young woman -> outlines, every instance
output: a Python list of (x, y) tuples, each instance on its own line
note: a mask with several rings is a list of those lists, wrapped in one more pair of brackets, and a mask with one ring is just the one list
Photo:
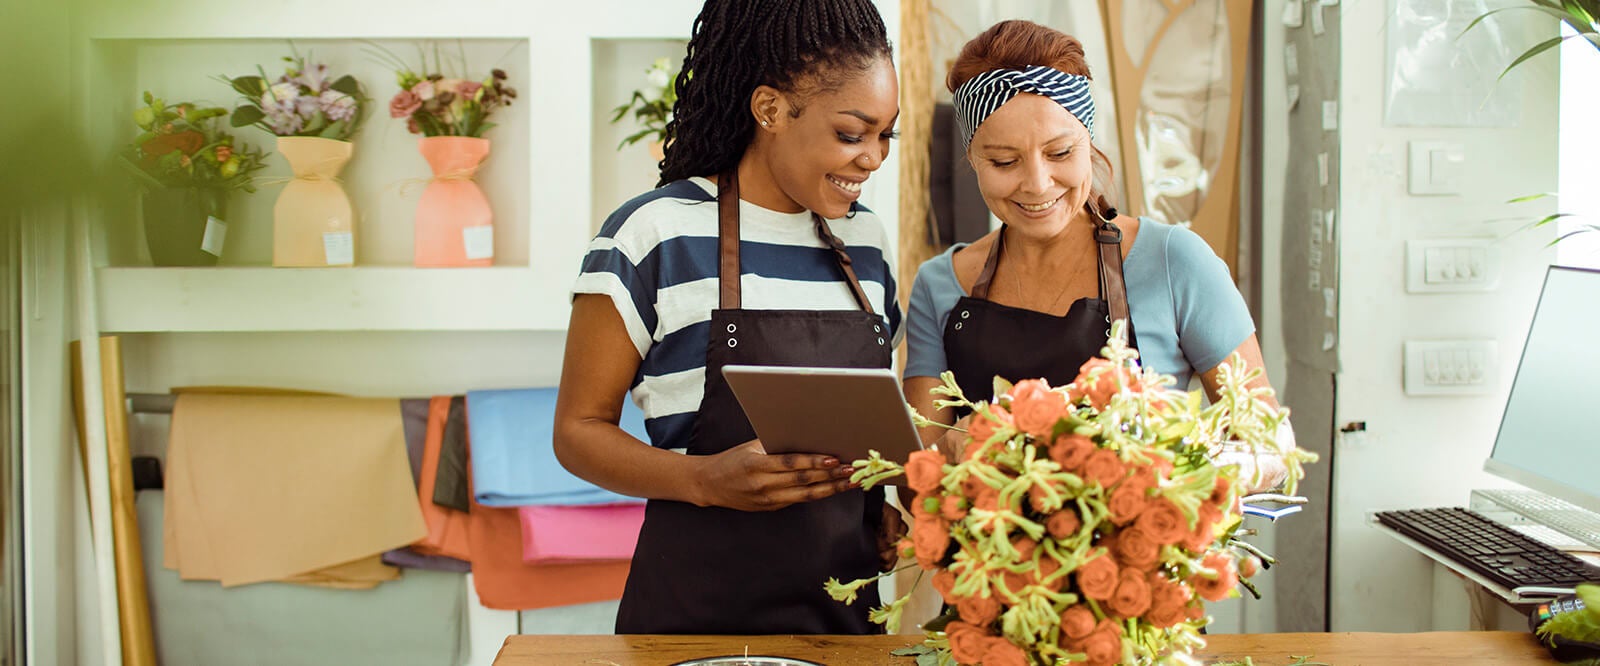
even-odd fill
[[(883, 21), (869, 0), (708, 0), (696, 21), (680, 77), (659, 188), (634, 199), (614, 212), (591, 244), (576, 285), (556, 418), (555, 451), (568, 470), (605, 488), (650, 500), (616, 625), (618, 633), (873, 633), (866, 612), (878, 599), (869, 591), (851, 606), (831, 600), (822, 589), (827, 578), (847, 580), (876, 574), (883, 556), (884, 497), (851, 487), (849, 465), (825, 455), (766, 455), (720, 372), (728, 364), (888, 367), (901, 322), (881, 222), (857, 202), (863, 185), (886, 158), (898, 113), (898, 90)], [(617, 427), (621, 402), (629, 391), (646, 416), (650, 444), (634, 439)]]
[[(1218, 366), (1237, 352), (1251, 368), (1263, 365), (1253, 321), (1223, 262), (1199, 236), (1185, 228), (1116, 214), (1107, 197), (1111, 171), (1105, 156), (1092, 143), (1095, 118), (1083, 48), (1077, 39), (1028, 21), (1004, 21), (970, 41), (953, 64), (947, 82), (982, 195), (990, 211), (1002, 221), (1002, 227), (969, 245), (959, 245), (920, 266), (910, 299), (905, 393), (921, 412), (949, 424), (959, 415), (934, 408), (929, 389), (939, 384), (938, 374), (950, 369), (969, 400), (989, 399), (995, 375), (1014, 381), (1041, 377), (1058, 386), (1071, 381), (1086, 360), (1099, 356), (1115, 319), (1129, 320), (1129, 337), (1144, 366), (1176, 377), (1183, 388), (1196, 373), (1210, 397), (1216, 398)], [(1262, 472), (1252, 491), (1273, 487), (1284, 479), (1282, 459), (1217, 453), (1225, 462), (1243, 464), (1245, 479)], [(950, 449), (959, 436), (946, 434), (940, 448)], [(943, 429), (929, 428), (923, 435), (932, 442)], [(1292, 445), (1292, 432), (1286, 428), (1278, 435)]]

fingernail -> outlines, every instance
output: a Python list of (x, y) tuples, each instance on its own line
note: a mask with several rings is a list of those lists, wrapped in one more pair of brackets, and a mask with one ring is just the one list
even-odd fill
[(825, 458), (823, 462), (823, 467), (835, 467), (839, 465), (840, 461), (835, 458)]

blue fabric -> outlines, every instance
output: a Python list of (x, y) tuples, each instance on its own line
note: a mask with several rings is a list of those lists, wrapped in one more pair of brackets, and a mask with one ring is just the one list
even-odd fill
[(969, 146), (977, 129), (988, 116), (1020, 93), (1033, 93), (1055, 101), (1085, 125), (1092, 137), (1094, 128), (1095, 103), (1089, 89), (1089, 80), (1084, 76), (1066, 73), (1046, 66), (1036, 65), (1017, 69), (998, 69), (979, 74), (957, 88), (953, 95), (953, 105), (957, 123), (964, 139), (964, 144)]
[[(465, 395), (475, 500), (484, 506), (503, 507), (538, 505), (583, 505), (642, 501), (602, 489), (572, 474), (557, 460), (553, 450), (553, 419), (557, 395), (555, 387), (472, 391)], [(642, 412), (630, 401), (624, 400), (619, 426), (640, 440), (647, 436)]]
[[(1138, 233), (1124, 261), (1124, 277), (1142, 365), (1177, 378), (1179, 389), (1186, 388), (1192, 375), (1212, 369), (1255, 332), (1253, 320), (1224, 263), (1199, 235), (1186, 228), (1141, 217)], [(949, 314), (965, 292), (954, 273), (952, 254), (967, 244), (960, 244), (922, 264), (914, 281), (907, 318), (908, 353), (905, 376), (936, 376), (948, 369), (942, 336)]]

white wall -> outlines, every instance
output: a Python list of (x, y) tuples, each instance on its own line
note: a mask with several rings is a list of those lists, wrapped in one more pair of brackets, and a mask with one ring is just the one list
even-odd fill
[[(1330, 626), (1336, 631), (1407, 631), (1429, 629), (1432, 576), (1422, 557), (1367, 525), (1372, 510), (1467, 504), (1470, 489), (1504, 485), (1482, 473), (1544, 273), (1554, 254), (1542, 247), (1552, 236), (1547, 232), (1511, 233), (1517, 222), (1490, 223), (1495, 218), (1538, 216), (1537, 205), (1506, 206), (1503, 202), (1515, 196), (1552, 190), (1556, 185), (1555, 70), (1549, 58), (1527, 64), (1506, 80), (1521, 79), (1521, 121), (1516, 127), (1497, 129), (1400, 128), (1384, 126), (1385, 28), (1391, 16), (1387, 0), (1347, 0), (1339, 4), (1343, 15), (1340, 116), (1341, 137), (1339, 359), (1336, 423), (1366, 421), (1367, 432), (1342, 436), (1335, 446)], [(1490, 338), (1499, 344), (1498, 381), (1488, 395), (1464, 397), (1411, 397), (1402, 393), (1401, 350), (1404, 339)], [(1489, 293), (1414, 295), (1404, 291), (1404, 244), (1407, 239), (1495, 236), (1506, 267), (1499, 287)], [(1460, 196), (1412, 197), (1405, 190), (1407, 140), (1452, 140), (1464, 144), (1467, 158)]]

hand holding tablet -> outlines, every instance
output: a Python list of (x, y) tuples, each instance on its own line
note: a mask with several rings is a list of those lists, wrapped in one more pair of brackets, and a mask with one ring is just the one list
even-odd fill
[(884, 459), (904, 463), (912, 452), (923, 448), (895, 373), (891, 369), (833, 368), (730, 365), (723, 368), (724, 375), (768, 454), (805, 453), (834, 455), (845, 465), (868, 457), (868, 450), (877, 450)]

